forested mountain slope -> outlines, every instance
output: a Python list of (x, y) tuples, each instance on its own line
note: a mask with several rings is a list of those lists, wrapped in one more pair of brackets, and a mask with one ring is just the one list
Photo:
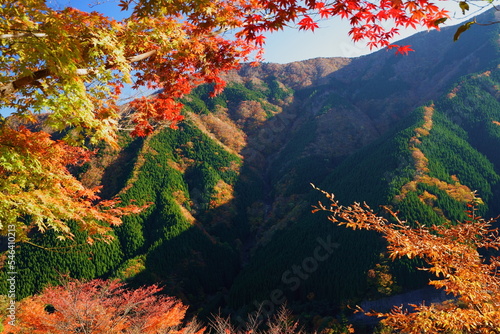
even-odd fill
[(419, 33), (400, 44), (412, 44), (416, 52), (406, 57), (383, 51), (355, 59), (316, 59), (284, 65), (265, 64), (257, 68), (246, 67), (227, 75), (228, 87), (220, 96), (209, 98), (210, 86), (201, 86), (184, 99), (186, 120), (177, 130), (163, 128), (144, 140), (123, 134), (120, 153), (102, 147), (94, 160), (76, 172), (88, 185), (103, 185), (103, 197), (118, 196), (125, 203), (149, 204), (144, 213), (124, 218), (124, 224), (114, 230), (114, 240), (109, 243), (98, 241), (89, 246), (85, 232), (74, 230), (75, 240), (58, 241), (50, 232), (42, 236), (33, 236), (34, 244), (22, 244), (16, 258), (18, 270), (23, 279), (18, 282), (19, 297), (32, 294), (66, 274), (76, 278), (119, 277), (135, 285), (161, 282), (166, 293), (178, 296), (202, 317), (220, 309), (230, 312), (251, 312), (260, 301), (272, 307), (286, 298), (295, 313), (330, 315), (348, 304), (421, 286), (426, 283), (426, 276), (415, 273), (416, 263), (401, 261), (392, 265), (381, 255), (385, 246), (376, 234), (335, 227), (320, 214), (310, 214), (311, 206), (321, 197), (308, 183), (334, 193), (342, 202), (365, 201), (373, 207), (384, 204), (391, 205), (410, 221), (440, 224), (464, 218), (463, 211), (470, 192), (475, 189), (484, 202), (483, 213), (491, 216), (500, 213), (500, 125), (500, 71), (498, 67), (498, 27), (470, 28), (457, 43), (452, 42), (454, 27), (441, 32)]
[[(319, 187), (335, 193), (338, 199), (347, 204), (354, 201), (366, 201), (373, 209), (383, 204), (390, 205), (406, 219), (427, 224), (440, 224), (464, 219), (465, 203), (471, 199), (470, 191), (477, 190), (484, 202), (483, 213), (490, 214), (498, 213), (500, 182), (498, 161), (500, 129), (493, 121), (500, 117), (497, 89), (500, 72), (495, 70), (481, 75), (464, 78), (451, 94), (445, 95), (433, 104), (418, 108), (386, 135), (348, 157), (318, 183)], [(315, 312), (325, 307), (322, 303), (329, 303), (333, 307), (342, 307), (347, 301), (354, 302), (367, 297), (373, 298), (381, 295), (424, 285), (429, 278), (411, 268), (418, 264), (402, 261), (387, 267), (388, 261), (380, 255), (384, 248), (377, 236), (364, 231), (353, 231), (327, 223), (324, 216), (310, 214), (310, 205), (322, 197), (308, 193), (299, 201), (291, 199), (298, 193), (294, 192), (282, 201), (295, 211), (294, 217), (284, 218), (279, 233), (268, 229), (265, 234), (272, 234), (256, 252), (251, 262), (237, 278), (231, 291), (231, 302), (237, 305), (269, 299), (275, 289), (282, 290), (289, 300), (309, 300), (318, 302)], [(326, 242), (337, 245), (328, 257), (315, 259), (316, 248)], [(460, 125), (451, 120), (458, 114), (462, 117)], [(302, 206), (302, 213), (298, 213), (297, 206)], [(465, 111), (467, 105), (475, 110)], [(371, 278), (368, 273), (380, 275)]]

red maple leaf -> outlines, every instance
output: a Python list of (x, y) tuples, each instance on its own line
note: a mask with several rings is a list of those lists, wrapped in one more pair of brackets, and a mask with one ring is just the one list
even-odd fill
[(409, 55), (407, 54), (411, 51), (413, 51), (415, 50), (411, 49), (410, 45), (405, 45), (397, 48), (396, 54)]
[(299, 30), (310, 30), (314, 31), (315, 29), (319, 27), (318, 25), (310, 16), (306, 15), (305, 16), (298, 24), (300, 25)]

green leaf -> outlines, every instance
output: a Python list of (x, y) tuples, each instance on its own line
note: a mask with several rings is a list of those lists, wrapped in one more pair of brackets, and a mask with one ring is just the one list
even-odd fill
[(442, 17), (444, 18), (437, 19), (435, 22), (434, 20), (434, 24), (436, 27), (440, 25), (438, 24), (443, 24), (447, 19), (447, 17)]
[(467, 2), (465, 1), (461, 1), (459, 4), (460, 8), (461, 8), (464, 15), (465, 15), (465, 12), (469, 10), (469, 6)]
[(457, 30), (454, 36), (453, 40), (456, 41), (457, 41), (461, 34), (467, 30), (473, 25), (471, 24), (475, 24), (475, 21), (470, 21), (460, 26)]

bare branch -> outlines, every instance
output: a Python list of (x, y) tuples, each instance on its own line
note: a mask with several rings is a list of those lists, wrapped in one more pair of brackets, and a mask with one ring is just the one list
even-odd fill
[(483, 26), (487, 26), (491, 25), (498, 24), (500, 23), (500, 21), (493, 21), (486, 23), (480, 23), (476, 21), (474, 21), (476, 25)]

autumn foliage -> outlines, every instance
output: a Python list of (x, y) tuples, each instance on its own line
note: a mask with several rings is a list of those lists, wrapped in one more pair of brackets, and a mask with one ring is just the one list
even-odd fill
[[(429, 163), (428, 159), (420, 148), (423, 138), (429, 135), (433, 127), (434, 104), (429, 106), (424, 107), (423, 124), (420, 126), (414, 129), (415, 135), (409, 139), (409, 148), (411, 152), (416, 172), (414, 178), (403, 186), (400, 194), (395, 197), (396, 202), (404, 199), (407, 194), (412, 190), (416, 189), (419, 183), (435, 186), (444, 191), (452, 198), (458, 201), (465, 203), (470, 202), (473, 198), (472, 191), (465, 185), (461, 184), (456, 176), (452, 176), (454, 183), (448, 183), (437, 178), (430, 176)], [(428, 194), (424, 196), (419, 196), (422, 201), (431, 199)]]
[[(43, 232), (50, 228), (59, 233), (61, 237), (71, 237), (72, 233), (64, 220), (71, 220), (76, 221), (80, 228), (86, 230), (92, 235), (105, 236), (110, 226), (121, 223), (119, 217), (125, 214), (139, 212), (140, 208), (133, 205), (121, 208), (117, 207), (115, 201), (99, 201), (96, 193), (100, 188), (91, 189), (85, 188), (69, 171), (66, 167), (80, 165), (90, 159), (91, 152), (82, 148), (71, 146), (62, 141), (54, 141), (48, 133), (42, 131), (38, 132), (31, 131), (25, 127), (20, 127), (16, 130), (4, 125), (0, 130), (0, 191), (2, 195), (0, 202), (0, 228), (5, 229), (7, 225), (19, 225), (19, 219), (24, 220), (19, 231), (19, 236), (24, 239), (32, 229)], [(102, 221), (101, 225), (95, 222)]]
[[(190, 92), (193, 87), (208, 82), (215, 84), (214, 94), (222, 90), (225, 84), (220, 78), (221, 73), (238, 67), (241, 61), (249, 60), (255, 50), (254, 60), (261, 60), (265, 32), (278, 30), (295, 23), (300, 29), (313, 30), (318, 27), (318, 20), (338, 16), (349, 20), (352, 27), (350, 34), (354, 41), (367, 40), (371, 47), (397, 47), (400, 53), (408, 53), (409, 47), (390, 44), (390, 40), (398, 34), (398, 28), (421, 25), (434, 29), (447, 17), (447, 13), (428, 0), (413, 1), (385, 0), (374, 2), (363, 0), (326, 2), (313, 0), (301, 1), (234, 0), (204, 1), (142, 1), (120, 0), (119, 7), (131, 14), (118, 21), (97, 12), (86, 12), (70, 7), (59, 10), (52, 8), (44, 0), (12, 0), (1, 6), (0, 35), (2, 51), (0, 58), (0, 98), (3, 106), (15, 108), (16, 114), (24, 116), (43, 111), (52, 112), (47, 123), (58, 130), (73, 127), (74, 140), (81, 140), (83, 136), (112, 141), (117, 127), (118, 108), (117, 101), (124, 84), (129, 83), (134, 88), (145, 87), (158, 91), (154, 97), (138, 99), (132, 102), (135, 111), (132, 116), (136, 135), (145, 135), (152, 131), (155, 124), (166, 124), (173, 126), (182, 119), (179, 98)], [(397, 27), (387, 29), (382, 26), (385, 21), (393, 21)]]
[(144, 334), (169, 333), (200, 334), (204, 332), (203, 328), (194, 323), (184, 324), (184, 319), (187, 307), (174, 298), (158, 295), (160, 288), (154, 285), (133, 290), (125, 289), (124, 284), (117, 281), (94, 280), (86, 283), (75, 281), (71, 281), (62, 286), (46, 288), (43, 293), (25, 299), (18, 304), (15, 326), (10, 325), (9, 321), (5, 321), (4, 333), (56, 334), (77, 333), (101, 333), (105, 334), (122, 333), (139, 333)]
[(380, 233), (388, 243), (387, 249), (391, 260), (403, 257), (423, 259), (427, 265), (423, 270), (430, 271), (436, 278), (428, 283), (450, 295), (450, 300), (439, 304), (422, 305), (413, 305), (412, 312), (401, 307), (396, 307), (388, 313), (370, 312), (367, 314), (383, 318), (382, 323), (402, 333), (500, 333), (500, 276), (497, 271), (500, 266), (500, 256), (483, 256), (484, 250), (498, 251), (500, 247), (500, 238), (498, 229), (491, 227), (495, 220), (486, 220), (476, 215), (477, 199), (468, 204), (468, 220), (454, 224), (439, 226), (427, 226), (420, 224), (415, 228), (410, 227), (408, 223), (399, 219), (396, 213), (392, 212), (389, 208), (385, 208), (390, 215), (389, 219), (378, 214), (365, 204), (355, 203), (347, 207), (340, 205), (333, 195), (322, 191), (330, 202), (326, 205), (319, 203), (314, 211), (327, 211), (330, 215), (328, 219), (334, 223), (354, 229), (374, 230)]
[[(178, 1), (153, 4), (144, 0), (136, 4), (131, 15), (120, 21), (105, 16), (97, 12), (86, 12), (70, 7), (60, 10), (53, 9), (43, 0), (15, 0), (3, 5), (0, 10), (1, 15), (0, 28), (2, 47), (0, 71), (0, 94), (4, 106), (15, 108), (18, 115), (28, 115), (34, 112), (49, 111), (51, 115), (47, 123), (57, 129), (73, 128), (77, 140), (90, 136), (95, 139), (113, 141), (117, 127), (118, 109), (117, 102), (124, 84), (131, 84), (133, 88), (145, 87), (158, 92), (153, 99), (141, 98), (132, 103), (136, 111), (132, 117), (135, 124), (134, 134), (144, 135), (153, 131), (151, 122), (174, 126), (181, 118), (180, 114), (181, 104), (175, 100), (190, 92), (193, 87), (205, 82), (216, 83), (215, 92), (221, 91), (224, 84), (219, 78), (219, 73), (235, 68), (253, 49), (252, 43), (223, 37), (222, 32), (242, 24), (241, 19), (243, 1), (230, 2), (222, 1), (216, 2)], [(121, 1), (122, 8), (127, 8), (129, 1)]]
[[(238, 68), (241, 62), (262, 60), (265, 33), (282, 29), (286, 26), (295, 26), (305, 30), (316, 30), (319, 20), (337, 16), (348, 19), (352, 27), (350, 34), (354, 41), (366, 40), (371, 47), (397, 48), (399, 53), (408, 53), (410, 47), (393, 45), (389, 42), (398, 32), (398, 28), (420, 25), (433, 29), (445, 21), (447, 13), (428, 0), (382, 0), (373, 2), (365, 0), (326, 1), (204, 0), (119, 1), (117, 9), (120, 19), (108, 17), (96, 11), (88, 12), (71, 7), (56, 8), (44, 0), (7, 0), (0, 7), (0, 107), (13, 109), (15, 118), (24, 123), (42, 122), (46, 133), (57, 132), (64, 134), (63, 142), (54, 142), (55, 148), (47, 152), (56, 159), (59, 170), (48, 168), (47, 161), (32, 143), (38, 135), (46, 145), (50, 139), (47, 134), (32, 134), (14, 127), (2, 130), (2, 138), (16, 137), (18, 148), (5, 146), (7, 138), (2, 140), (2, 151), (10, 154), (3, 163), (1, 178), (6, 182), (16, 176), (21, 183), (32, 182), (32, 189), (45, 189), (43, 194), (15, 185), (12, 191), (3, 188), (0, 207), (13, 213), (5, 213), (11, 222), (15, 212), (22, 221), (34, 212), (35, 223), (41, 230), (50, 228), (67, 233), (63, 220), (73, 217), (89, 217), (119, 223), (110, 216), (112, 210), (99, 210), (95, 190), (83, 189), (60, 162), (80, 150), (70, 147), (91, 145), (104, 141), (117, 146), (117, 130), (127, 130), (138, 136), (148, 135), (157, 127), (169, 126), (174, 128), (183, 119), (181, 98), (202, 83), (213, 83), (213, 96), (223, 90), (225, 83), (220, 77), (223, 72)], [(151, 97), (142, 97), (132, 101), (127, 112), (123, 112), (118, 102), (125, 85), (133, 89), (145, 88), (156, 91)], [(53, 180), (39, 185), (46, 178), (30, 177), (28, 170), (18, 170), (26, 161), (16, 151), (28, 154), (38, 176), (46, 171)], [(385, 29), (384, 21), (394, 21), (395, 28)], [(62, 214), (79, 202), (76, 211), (71, 209), (69, 214)], [(8, 123), (2, 123), (1, 128), (9, 127)], [(43, 121), (38, 114), (45, 114)]]

